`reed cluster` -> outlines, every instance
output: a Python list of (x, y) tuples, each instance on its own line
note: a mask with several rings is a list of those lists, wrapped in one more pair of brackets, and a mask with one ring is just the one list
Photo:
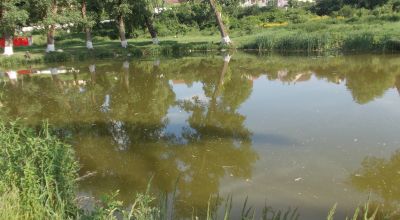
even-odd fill
[(251, 43), (244, 46), (245, 49), (253, 49), (269, 51), (285, 52), (324, 52), (328, 51), (337, 52), (396, 52), (400, 51), (400, 40), (397, 39), (388, 34), (369, 31), (340, 33), (341, 32), (312, 32), (298, 31), (296, 32), (267, 33), (257, 38)]

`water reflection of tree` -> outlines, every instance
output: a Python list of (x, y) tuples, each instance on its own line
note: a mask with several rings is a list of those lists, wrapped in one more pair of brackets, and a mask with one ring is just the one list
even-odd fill
[[(240, 105), (249, 97), (252, 88), (247, 79), (241, 77), (240, 73), (234, 74), (229, 70), (229, 58), (226, 57), (220, 74), (209, 74), (203, 76), (209, 78), (203, 80), (203, 88), (208, 101), (200, 100), (196, 97), (191, 100), (187, 100), (180, 103), (181, 108), (192, 114), (188, 119), (189, 127), (184, 130), (183, 135), (186, 142), (186, 150), (188, 155), (192, 154), (194, 158), (187, 156), (182, 158), (182, 162), (187, 169), (183, 170), (182, 175), (182, 180), (179, 184), (179, 191), (177, 197), (177, 213), (181, 215), (186, 216), (193, 212), (193, 206), (199, 209), (197, 214), (201, 216), (205, 214), (200, 212), (207, 210), (208, 195), (216, 195), (218, 191), (220, 180), (227, 172), (236, 177), (246, 178), (250, 178), (252, 174), (252, 165), (257, 158), (256, 154), (251, 147), (251, 132), (244, 126), (245, 117), (237, 112)], [(199, 192), (195, 190), (202, 187), (206, 192)], [(197, 200), (190, 199), (192, 196)]]
[(400, 151), (396, 151), (389, 160), (381, 158), (371, 157), (365, 158), (361, 165), (361, 168), (351, 175), (350, 179), (353, 186), (361, 191), (368, 193), (371, 192), (374, 194), (379, 196), (383, 201), (383, 206), (380, 207), (381, 211), (380, 215), (391, 216), (387, 219), (399, 219), (400, 217)]
[[(187, 217), (191, 215), (194, 207), (205, 210), (210, 194), (218, 194), (220, 179), (228, 173), (238, 177), (249, 178), (251, 174), (251, 166), (257, 157), (251, 148), (250, 133), (244, 126), (244, 117), (236, 112), (237, 108), (249, 96), (252, 86), (238, 75), (234, 77), (229, 76), (227, 63), (225, 63), (223, 74), (213, 74), (217, 69), (207, 66), (212, 74), (202, 75), (188, 72), (186, 77), (190, 80), (196, 79), (204, 82), (204, 88), (213, 100), (211, 106), (202, 106), (200, 102), (187, 110), (200, 117), (192, 117), (189, 121), (190, 126), (184, 130), (183, 139), (167, 132), (166, 127), (168, 123), (167, 113), (169, 108), (175, 104), (175, 97), (168, 79), (164, 74), (166, 70), (155, 66), (144, 64), (136, 63), (131, 65), (128, 72), (123, 69), (119, 73), (115, 73), (116, 85), (106, 89), (111, 98), (110, 109), (106, 117), (115, 121), (122, 122), (121, 127), (129, 138), (129, 145), (124, 152), (116, 152), (117, 147), (109, 147), (115, 143), (110, 136), (108, 127), (110, 123), (101, 118), (88, 128), (76, 133), (75, 141), (81, 160), (85, 163), (82, 172), (97, 170), (101, 173), (86, 182), (92, 191), (96, 192), (96, 187), (110, 189), (119, 187), (124, 198), (128, 198), (133, 189), (140, 190), (144, 189), (150, 176), (154, 174), (153, 186), (161, 191), (170, 192), (174, 191), (176, 180), (180, 177), (178, 186), (179, 215)], [(203, 118), (200, 111), (202, 107), (211, 109), (207, 117)], [(207, 123), (206, 127), (198, 123)]]
[[(132, 62), (128, 68), (124, 68), (121, 63), (98, 66), (96, 71), (88, 71), (88, 65), (81, 68), (81, 74), (76, 75), (70, 74), (53, 77), (23, 77), (24, 83), (5, 84), (1, 101), (4, 106), (1, 110), (10, 116), (25, 118), (32, 124), (40, 124), (41, 119), (49, 119), (50, 123), (57, 126), (62, 134), (70, 136), (84, 165), (82, 172), (97, 170), (99, 174), (83, 183), (83, 187), (98, 195), (104, 193), (104, 189), (114, 189), (119, 188), (124, 199), (133, 198), (132, 190), (144, 190), (151, 175), (156, 174), (152, 185), (161, 191), (172, 192), (177, 178), (181, 176), (178, 189), (179, 216), (191, 216), (193, 206), (205, 210), (209, 194), (216, 194), (222, 177), (228, 173), (241, 178), (250, 178), (252, 165), (258, 157), (251, 148), (251, 134), (245, 125), (245, 118), (238, 110), (241, 104), (247, 100), (252, 90), (251, 78), (260, 76), (265, 71), (269, 79), (279, 79), (279, 71), (285, 70), (285, 81), (291, 81), (304, 72), (308, 77), (312, 72), (319, 78), (333, 82), (346, 79), (348, 88), (359, 103), (366, 103), (396, 85), (399, 89), (398, 62), (382, 69), (374, 69), (369, 65), (362, 67), (365, 61), (350, 59), (346, 61), (341, 60), (321, 65), (317, 62), (299, 63), (297, 59), (293, 65), (286, 62), (266, 63), (257, 59), (237, 59), (228, 64), (214, 59), (185, 58), (163, 62), (158, 67), (149, 62)], [(171, 79), (183, 79), (189, 87), (196, 82), (202, 84), (205, 97), (198, 97), (177, 103), (170, 83)], [(167, 112), (173, 105), (189, 112), (188, 125), (182, 132), (181, 138), (167, 132), (168, 121)], [(110, 133), (112, 122), (121, 122), (121, 130), (128, 135), (130, 145), (121, 152)], [(110, 111), (102, 113), (101, 108), (106, 95), (110, 95)], [(87, 82), (80, 85), (80, 81)], [(377, 65), (383, 66), (380, 61)]]
[(365, 104), (377, 98), (382, 96), (390, 88), (392, 88), (395, 83), (395, 78), (390, 74), (385, 74), (378, 72), (364, 71), (366, 72), (357, 72), (350, 74), (346, 75), (346, 84), (348, 88), (351, 92), (355, 101), (360, 104)]
[(317, 78), (326, 80), (330, 82), (338, 83), (342, 81), (346, 81), (345, 85), (351, 93), (355, 102), (361, 104), (365, 104), (384, 95), (386, 91), (394, 86), (396, 81), (396, 77), (400, 75), (400, 61), (398, 57), (382, 56), (371, 56), (360, 55), (356, 56), (313, 59), (300, 57), (285, 57), (283, 63), (281, 57), (273, 57), (269, 59), (263, 64), (258, 65), (252, 61), (255, 67), (250, 67), (256, 72), (266, 72), (267, 76), (270, 80), (278, 79), (283, 80), (280, 73), (285, 72), (283, 79), (284, 82), (291, 82), (297, 75), (307, 73), (313, 73)]

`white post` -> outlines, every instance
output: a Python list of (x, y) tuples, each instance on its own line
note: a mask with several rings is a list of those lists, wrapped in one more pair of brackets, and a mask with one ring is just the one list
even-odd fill
[(127, 40), (123, 40), (125, 41), (121, 41), (121, 45), (123, 48), (127, 48), (128, 44)]
[(87, 41), (86, 44), (87, 49), (94, 49), (92, 41)]
[(4, 55), (6, 56), (10, 56), (14, 54), (13, 47), (14, 46), (5, 46), (4, 49)]
[(47, 46), (46, 53), (53, 52), (55, 51), (55, 45), (53, 44), (48, 44)]
[(123, 68), (125, 69), (129, 69), (130, 65), (129, 61), (125, 61), (123, 64)]
[(224, 56), (224, 62), (225, 62), (229, 63), (231, 59), (231, 55), (228, 54)]
[(224, 45), (229, 44), (232, 42), (229, 36), (225, 36), (227, 37), (222, 38), (222, 42), (221, 40), (222, 44), (226, 44)]
[(158, 45), (159, 43), (159, 39), (157, 38), (152, 38), (152, 41), (154, 45)]
[(89, 66), (89, 69), (90, 73), (95, 73), (96, 69), (96, 68), (95, 64), (93, 64)]
[(8, 71), (7, 73), (10, 80), (16, 81), (18, 78), (17, 72), (15, 71)]

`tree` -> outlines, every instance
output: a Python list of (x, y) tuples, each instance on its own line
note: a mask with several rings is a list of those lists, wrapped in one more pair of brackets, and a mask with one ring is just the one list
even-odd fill
[(2, 33), (5, 40), (4, 55), (9, 56), (13, 55), (13, 38), (15, 30), (26, 22), (28, 15), (27, 11), (25, 9), (25, 3), (21, 0), (0, 0), (0, 33)]
[(86, 45), (88, 49), (93, 49), (93, 45), (91, 31), (91, 23), (89, 19), (88, 20), (87, 11), (87, 0), (82, 0), (81, 7), (82, 18), (84, 22), (86, 37)]
[(80, 0), (80, 7), (81, 11), (82, 21), (81, 23), (86, 36), (86, 47), (89, 49), (93, 49), (92, 32), (93, 27), (97, 24), (95, 23), (100, 21), (102, 16), (105, 9), (104, 5), (104, 1), (100, 0)]
[(142, 0), (136, 2), (139, 3), (135, 8), (139, 13), (137, 14), (142, 14), (144, 23), (150, 34), (154, 45), (159, 43), (158, 36), (157, 32), (154, 26), (154, 12), (156, 9), (160, 9), (164, 3), (164, 1), (158, 0)]
[(222, 41), (221, 39), (222, 44), (230, 45), (232, 43), (230, 38), (227, 32), (224, 24), (222, 19), (222, 15), (220, 11), (217, 8), (216, 2), (213, 0), (208, 0), (209, 3), (215, 15), (215, 16), (218, 26), (222, 39)]
[(74, 25), (80, 23), (82, 19), (81, 18), (80, 13), (78, 9), (78, 5), (76, 0), (30, 0), (31, 4), (30, 11), (30, 18), (32, 22), (43, 26), (47, 34), (47, 47), (46, 52), (51, 52), (55, 51), (55, 35), (56, 27), (63, 27), (68, 26), (72, 24)]
[(106, 8), (108, 11), (111, 17), (113, 17), (116, 21), (118, 25), (119, 34), (122, 48), (127, 48), (128, 44), (127, 40), (126, 39), (126, 33), (125, 20), (127, 16), (132, 14), (132, 10), (131, 6), (135, 1), (136, 0), (131, 0), (132, 2), (128, 0), (107, 0), (106, 3), (107, 3)]
[(317, 0), (315, 5), (314, 5), (312, 9), (316, 14), (321, 15), (328, 15), (335, 11), (338, 11), (343, 5), (343, 4), (342, 0), (336, 1), (338, 0)]

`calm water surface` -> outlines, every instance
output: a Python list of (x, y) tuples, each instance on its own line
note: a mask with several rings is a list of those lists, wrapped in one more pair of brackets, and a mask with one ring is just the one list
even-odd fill
[(338, 202), (337, 219), (351, 214), (357, 204), (365, 202), (371, 193), (371, 202), (384, 205), (383, 212), (393, 213), (400, 205), (400, 57), (367, 55), (339, 57), (284, 57), (235, 54), (230, 60), (228, 56), (191, 57), (176, 59), (117, 61), (102, 61), (87, 63), (71, 63), (64, 66), (43, 66), (9, 69), (1, 68), (0, 117), (20, 118), (29, 125), (39, 126), (45, 118), (56, 128), (57, 134), (69, 141), (75, 148), (82, 167), (81, 176), (91, 171), (96, 174), (80, 183), (80, 194), (97, 197), (120, 189), (120, 199), (130, 203), (137, 192), (144, 191), (150, 178), (154, 176), (152, 187), (154, 192), (175, 193), (175, 218), (191, 218), (193, 212), (202, 219), (210, 196), (234, 196), (233, 216), (237, 220), (246, 196), (253, 207), (260, 211), (265, 203), (277, 210), (298, 207), (300, 219), (325, 219), (330, 208)]

